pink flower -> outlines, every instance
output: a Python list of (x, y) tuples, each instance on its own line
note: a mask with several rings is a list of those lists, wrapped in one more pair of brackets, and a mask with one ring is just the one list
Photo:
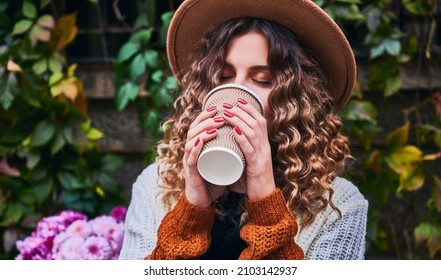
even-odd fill
[(121, 206), (117, 206), (111, 210), (110, 216), (112, 216), (117, 222), (122, 221), (126, 220), (125, 219), (126, 214), (127, 210), (125, 207)]
[(84, 257), (84, 259), (89, 260), (103, 260), (110, 259), (110, 256), (111, 258), (113, 252), (111, 247), (108, 241), (104, 238), (96, 236), (92, 236), (88, 238), (87, 238), (85, 242), (86, 251)]
[(53, 254), (54, 259), (63, 260), (79, 260), (84, 259), (84, 256), (87, 251), (85, 246), (84, 245), (84, 238), (82, 237), (77, 236), (73, 236), (66, 239), (61, 243), (57, 253)]
[(15, 243), (20, 253), (15, 259), (22, 260), (63, 259), (67, 260), (80, 259), (117, 259), (122, 246), (124, 231), (124, 226), (123, 222), (125, 214), (125, 207), (115, 207), (112, 216), (101, 216), (87, 222), (87, 217), (81, 213), (69, 210), (63, 211), (55, 215), (44, 218), (37, 224), (37, 228), (32, 233), (32, 234), (21, 241)]
[(68, 235), (72, 236), (87, 237), (91, 234), (92, 230), (92, 229), (90, 225), (87, 221), (82, 220), (78, 220), (76, 221), (75, 221), (67, 227), (66, 232)]

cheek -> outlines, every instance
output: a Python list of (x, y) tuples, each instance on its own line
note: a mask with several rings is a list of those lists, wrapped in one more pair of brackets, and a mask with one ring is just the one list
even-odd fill
[(263, 104), (264, 108), (264, 115), (266, 118), (268, 111), (268, 98), (271, 91), (272, 90), (267, 90), (269, 91), (260, 91), (255, 93), (259, 96), (259, 97)]

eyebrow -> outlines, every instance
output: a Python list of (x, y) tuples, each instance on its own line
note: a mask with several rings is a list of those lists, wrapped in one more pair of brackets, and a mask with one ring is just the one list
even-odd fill
[[(270, 69), (271, 68), (267, 65), (255, 65), (251, 67), (250, 66), (250, 70), (255, 71), (269, 71)], [(234, 66), (231, 64), (227, 62), (225, 64), (226, 67), (233, 68), (234, 70)]]

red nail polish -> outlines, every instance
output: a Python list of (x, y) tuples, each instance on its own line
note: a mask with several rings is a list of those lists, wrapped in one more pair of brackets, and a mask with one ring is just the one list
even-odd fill
[(216, 106), (213, 106), (209, 108), (208, 107), (207, 112), (211, 112), (215, 110), (216, 110)]
[(225, 116), (230, 118), (234, 117), (234, 115), (228, 112), (224, 112), (224, 114)]
[(234, 127), (235, 132), (239, 135), (242, 135), (242, 131), (237, 127)]
[(213, 119), (215, 121), (213, 122), (219, 123), (224, 122), (224, 118), (222, 117), (218, 117)]
[(198, 138), (195, 143), (194, 145), (195, 147), (199, 145), (198, 144), (200, 143), (200, 138)]
[(227, 109), (232, 109), (233, 107), (234, 106), (228, 103), (223, 103), (223, 107)]
[(245, 105), (249, 103), (245, 100), (241, 98), (238, 98), (237, 101), (239, 103), (243, 105)]
[(208, 134), (212, 134), (216, 132), (216, 129), (211, 129), (205, 132)]

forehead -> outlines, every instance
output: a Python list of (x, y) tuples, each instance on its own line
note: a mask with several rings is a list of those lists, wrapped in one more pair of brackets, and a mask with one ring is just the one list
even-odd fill
[(241, 61), (253, 61), (257, 64), (267, 63), (268, 51), (268, 44), (267, 40), (265, 36), (259, 33), (255, 32), (251, 32), (232, 38), (228, 45), (226, 54), (226, 58), (227, 62), (231, 63), (238, 60)]

